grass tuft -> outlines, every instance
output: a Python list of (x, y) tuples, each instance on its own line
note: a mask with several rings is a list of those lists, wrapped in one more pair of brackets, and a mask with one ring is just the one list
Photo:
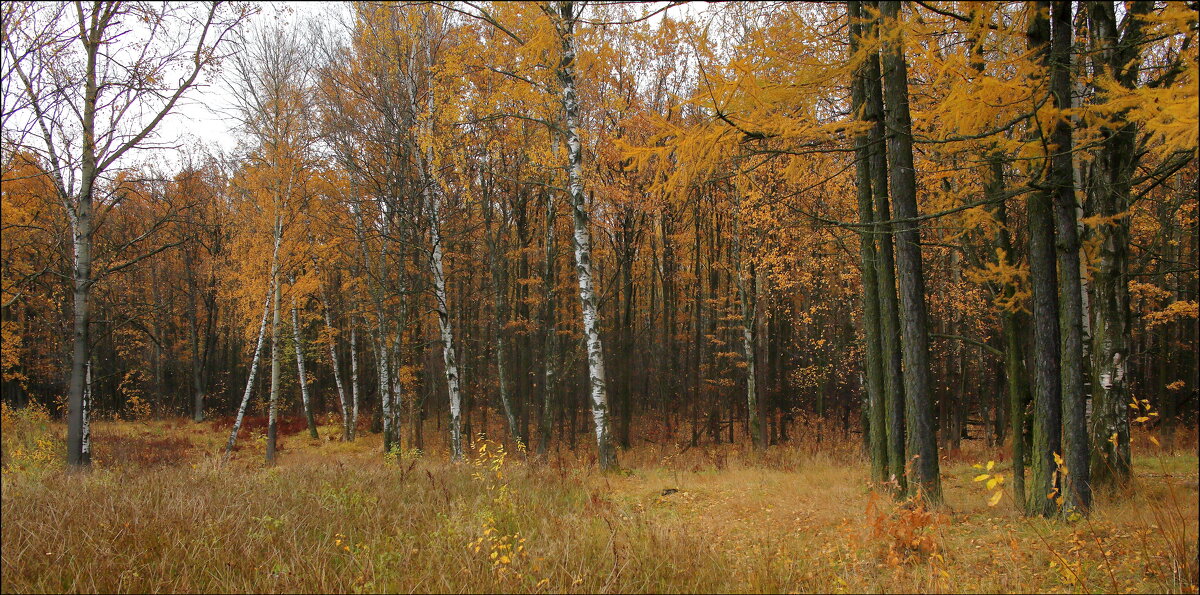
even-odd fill
[[(601, 474), (588, 464), (591, 453), (562, 451), (543, 461), (510, 443), (475, 437), (464, 464), (450, 464), (438, 442), (383, 454), (379, 436), (365, 433), (356, 442), (339, 442), (337, 425), (321, 425), (321, 439), (312, 441), (302, 427), (286, 435), (277, 466), (265, 468), (258, 439), (246, 437), (229, 464), (219, 457), (229, 426), (168, 420), (137, 422), (106, 421), (94, 424), (96, 468), (89, 473), (65, 473), (60, 464), (62, 427), (43, 412), (4, 409), (1, 590), (8, 592), (853, 592), (1081, 592), (1196, 592), (1198, 495), (1195, 452), (1145, 451), (1136, 459), (1137, 486), (1125, 492), (1101, 494), (1091, 518), (1079, 522), (1022, 518), (1007, 504), (990, 506), (970, 461), (996, 460), (1003, 450), (968, 441), (955, 459), (943, 462), (946, 506), (928, 510), (919, 502), (898, 503), (867, 485), (867, 465), (852, 447), (830, 436), (755, 453), (742, 444), (688, 447), (663, 441), (633, 448), (620, 456), (627, 473)], [(38, 441), (50, 441), (53, 456), (40, 459)], [(989, 472), (1010, 473), (1003, 461)]]

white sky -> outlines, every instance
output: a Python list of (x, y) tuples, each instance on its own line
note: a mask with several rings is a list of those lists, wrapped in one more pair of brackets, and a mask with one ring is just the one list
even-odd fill
[[(231, 92), (222, 81), (222, 74), (218, 72), (207, 77), (204, 85), (192, 89), (169, 116), (160, 124), (156, 131), (162, 144), (190, 147), (196, 144), (215, 145), (223, 152), (231, 152), (237, 145), (236, 122), (222, 113), (231, 106)], [(245, 26), (250, 27), (275, 20), (294, 25), (307, 18), (335, 18), (338, 11), (346, 10), (347, 4), (339, 2), (263, 2), (261, 12), (251, 17)]]
[[(223, 153), (229, 153), (237, 147), (238, 139), (235, 121), (221, 113), (231, 106), (231, 92), (222, 82), (220, 73), (208, 77), (204, 85), (194, 88), (156, 130), (160, 144), (185, 148), (193, 147), (198, 144), (217, 147)], [(346, 13), (349, 5), (343, 2), (294, 2), (263, 2), (261, 12), (251, 17), (246, 26), (250, 27), (273, 19), (290, 24), (297, 24), (310, 18), (335, 19)], [(675, 13), (679, 12), (694, 13), (704, 8), (708, 3), (698, 2), (673, 8), (665, 12)], [(656, 9), (664, 3), (654, 1), (649, 8)], [(651, 19), (656, 22), (666, 13), (660, 13)], [(159, 154), (165, 161), (176, 161), (171, 157)]]

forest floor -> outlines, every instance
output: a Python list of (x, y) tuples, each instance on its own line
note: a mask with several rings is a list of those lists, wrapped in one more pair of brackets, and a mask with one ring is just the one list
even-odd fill
[(869, 488), (867, 464), (852, 439), (799, 440), (755, 454), (744, 445), (643, 444), (621, 453), (621, 473), (600, 474), (587, 450), (552, 452), (545, 459), (490, 441), (475, 441), (464, 464), (449, 464), (445, 453), (405, 451), (382, 457), (380, 435), (365, 432), (354, 442), (336, 441), (337, 425), (321, 425), (321, 439), (310, 439), (301, 423), (287, 423), (276, 466), (262, 465), (264, 439), (253, 424), (229, 463), (220, 456), (229, 425), (182, 420), (102, 421), (93, 424), (95, 468), (89, 473), (65, 473), (61, 465), (63, 426), (36, 415), (6, 409), (3, 429), (2, 564), (0, 592), (1168, 592), (1196, 593), (1198, 514), (1196, 429), (1180, 433), (1171, 453), (1139, 434), (1135, 443), (1136, 487), (1125, 492), (1100, 494), (1091, 517), (1073, 521), (1024, 518), (1013, 507), (1009, 481), (993, 487), (1005, 493), (994, 507), (987, 504), (993, 492), (976, 476), (1010, 472), (1003, 449), (970, 440), (941, 462), (946, 505), (926, 510)]

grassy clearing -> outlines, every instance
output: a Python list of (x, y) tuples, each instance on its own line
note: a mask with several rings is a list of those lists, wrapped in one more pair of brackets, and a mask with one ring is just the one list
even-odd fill
[(261, 439), (248, 438), (228, 465), (218, 457), (227, 430), (186, 421), (102, 422), (95, 424), (97, 469), (87, 474), (64, 473), (46, 453), (60, 453), (62, 425), (8, 410), (3, 431), (2, 590), (6, 592), (88, 591), (135, 592), (175, 591), (700, 592), (970, 591), (975, 592), (1196, 592), (1197, 512), (1195, 436), (1179, 442), (1185, 454), (1142, 453), (1137, 491), (1102, 496), (1091, 519), (1074, 523), (1023, 519), (1006, 500), (992, 509), (970, 463), (1002, 459), (1002, 451), (972, 444), (943, 464), (947, 506), (930, 513), (874, 494), (866, 485), (866, 466), (851, 445), (798, 443), (755, 455), (739, 445), (688, 449), (651, 443), (622, 454), (625, 473), (604, 476), (593, 470), (586, 451), (559, 453), (540, 463), (493, 442), (477, 442), (468, 463), (451, 466), (441, 452), (380, 457), (378, 436), (367, 434), (354, 444), (325, 440), (337, 427), (322, 426), (323, 440), (312, 441), (303, 432), (285, 436), (278, 467), (262, 467)]

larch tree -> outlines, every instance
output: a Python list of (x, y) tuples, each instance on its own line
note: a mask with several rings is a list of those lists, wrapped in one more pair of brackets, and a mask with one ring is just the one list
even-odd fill
[[(860, 222), (868, 226), (859, 231), (862, 277), (864, 382), (867, 395), (866, 405), (867, 413), (868, 450), (872, 466), (872, 480), (881, 484), (888, 481), (889, 468), (884, 391), (883, 351), (881, 343), (877, 240), (878, 227), (874, 226), (875, 212), (872, 192), (870, 135), (868, 130), (864, 130), (855, 136), (855, 178)], [(861, 51), (864, 19), (861, 2), (854, 0), (848, 3), (848, 11), (851, 59), (855, 59), (854, 54)], [(870, 71), (865, 60), (857, 66), (852, 85), (852, 110), (859, 117), (864, 119), (866, 106), (865, 79)]]
[(903, 33), (899, 30), (887, 30), (888, 26), (896, 28), (901, 3), (888, 1), (880, 3), (880, 15), (884, 27), (882, 52), (883, 80), (886, 110), (889, 193), (895, 205), (896, 229), (896, 268), (900, 292), (903, 347), (907, 448), (913, 459), (914, 476), (909, 486), (910, 493), (922, 495), (930, 503), (940, 503), (942, 498), (935, 426), (930, 382), (928, 324), (924, 271), (922, 263), (916, 197), (916, 175), (913, 159), (911, 120), (909, 112), (908, 82)]
[(1059, 0), (1052, 4), (1049, 86), (1056, 107), (1060, 112), (1054, 123), (1051, 141), (1053, 153), (1046, 176), (1046, 184), (1052, 193), (1060, 306), (1058, 321), (1060, 330), (1062, 431), (1063, 462), (1060, 481), (1065, 510), (1076, 510), (1086, 513), (1091, 504), (1091, 491), (1089, 469), (1090, 452), (1086, 420), (1084, 385), (1083, 336), (1084, 309), (1080, 270), (1080, 243), (1076, 212), (1078, 207), (1074, 183), (1074, 159), (1071, 123), (1063, 112), (1071, 106), (1071, 60), (1074, 34), (1071, 1)]

